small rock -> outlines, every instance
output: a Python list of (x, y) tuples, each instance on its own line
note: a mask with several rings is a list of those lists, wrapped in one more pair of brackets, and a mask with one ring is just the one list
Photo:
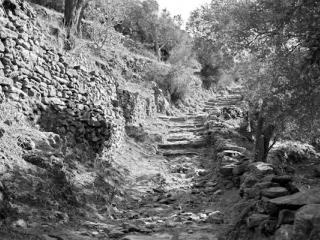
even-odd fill
[(19, 146), (23, 149), (29, 151), (35, 149), (35, 143), (33, 142), (31, 138), (27, 137), (21, 137), (19, 138), (18, 139), (18, 146)]
[(109, 237), (114, 238), (118, 238), (123, 236), (126, 234), (122, 231), (124, 230), (114, 229), (110, 231), (108, 235)]
[(5, 46), (3, 44), (1, 40), (0, 41), (0, 52), (4, 52), (5, 50)]
[(228, 176), (232, 176), (233, 174), (233, 169), (237, 166), (234, 164), (227, 164), (229, 165), (221, 166), (220, 168), (220, 172), (223, 176), (227, 177)]
[(247, 223), (248, 228), (251, 228), (259, 226), (262, 222), (268, 219), (269, 219), (269, 215), (261, 214), (252, 214), (252, 215), (248, 217), (246, 221)]
[(275, 176), (272, 178), (272, 182), (279, 183), (281, 185), (286, 184), (290, 182), (292, 182), (292, 177), (289, 175), (284, 175), (282, 176)]
[(219, 211), (214, 211), (216, 212), (209, 213), (209, 214), (206, 220), (207, 223), (218, 224), (222, 224), (224, 221), (224, 214)]
[(253, 170), (254, 172), (259, 173), (263, 175), (265, 175), (273, 173), (274, 170), (272, 165), (264, 162), (254, 162), (249, 165), (249, 168)]
[(22, 219), (20, 219), (16, 221), (12, 224), (14, 226), (12, 227), (21, 228), (25, 228), (23, 229), (27, 228), (27, 223)]
[(12, 126), (13, 123), (12, 120), (8, 120), (4, 121), (4, 124), (9, 125), (7, 126)]
[(223, 193), (224, 192), (220, 189), (216, 191), (212, 194), (217, 196), (219, 195), (222, 195)]
[(5, 132), (6, 131), (2, 128), (0, 128), (0, 138), (2, 138), (4, 136)]
[(284, 209), (279, 212), (277, 226), (279, 226), (285, 224), (292, 224), (294, 223), (295, 213), (297, 212), (288, 209)]
[(192, 228), (191, 230), (190, 228), (188, 231), (189, 234), (192, 234), (193, 232)]
[(277, 230), (274, 235), (274, 240), (292, 240), (293, 238), (293, 226), (291, 225), (283, 225), (278, 229)]
[(94, 236), (98, 236), (99, 234), (99, 232), (95, 231), (91, 232), (91, 235)]
[(313, 170), (314, 176), (314, 177), (319, 178), (320, 178), (320, 164), (319, 166), (315, 166)]
[(280, 187), (270, 187), (272, 188), (263, 189), (261, 193), (262, 193), (263, 196), (270, 198), (275, 198), (285, 196), (289, 194), (289, 192), (286, 188)]

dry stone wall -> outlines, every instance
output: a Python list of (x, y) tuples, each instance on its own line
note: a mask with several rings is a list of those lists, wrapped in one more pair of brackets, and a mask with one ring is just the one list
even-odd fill
[(123, 115), (126, 121), (126, 123), (137, 123), (143, 120), (153, 116), (156, 114), (157, 109), (154, 97), (144, 97), (140, 94), (137, 92), (131, 92), (127, 90), (119, 89), (118, 92), (118, 96), (119, 104), (123, 110)]
[(66, 60), (63, 53), (55, 51), (53, 47), (48, 46), (47, 42), (35, 23), (32, 9), (24, 2), (9, 0), (3, 0), (0, 12), (0, 88), (2, 99), (9, 99), (16, 102), (27, 115), (47, 131), (52, 131), (68, 137), (70, 143), (78, 143), (87, 142), (95, 152), (101, 151), (105, 144), (111, 145), (121, 141), (121, 134), (116, 134), (117, 131), (121, 131), (122, 120), (121, 111), (115, 104), (117, 100), (117, 85), (112, 77), (99, 72), (88, 72), (81, 66), (71, 66)]
[(110, 73), (110, 64), (98, 61), (94, 62), (99, 71), (88, 72), (84, 66), (76, 65), (66, 58), (65, 54), (52, 46), (37, 24), (34, 10), (25, 1), (17, 0), (0, 0), (0, 101), (8, 100), (14, 101), (27, 116), (46, 131), (52, 131), (64, 137), (70, 145), (86, 143), (95, 152), (99, 153), (107, 146), (111, 151), (121, 143), (124, 133), (124, 123), (135, 123), (152, 116), (156, 113), (157, 109), (155, 101), (155, 97), (152, 93), (147, 96), (127, 90), (120, 90), (117, 83)]

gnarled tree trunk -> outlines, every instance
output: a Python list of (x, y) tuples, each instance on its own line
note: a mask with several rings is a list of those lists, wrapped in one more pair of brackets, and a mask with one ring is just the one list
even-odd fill
[(84, 9), (87, 5), (90, 0), (65, 0), (64, 20), (64, 23), (67, 30), (67, 36), (68, 40), (71, 36), (78, 34), (80, 27), (79, 28), (81, 21), (83, 14)]
[(274, 139), (274, 141), (272, 145), (270, 147), (270, 143), (275, 131), (275, 126), (272, 124), (266, 123), (266, 121), (263, 115), (264, 107), (264, 103), (260, 104), (256, 129), (255, 140), (255, 161), (259, 161), (263, 162), (267, 160), (267, 156), (271, 148), (275, 143), (276, 139)]

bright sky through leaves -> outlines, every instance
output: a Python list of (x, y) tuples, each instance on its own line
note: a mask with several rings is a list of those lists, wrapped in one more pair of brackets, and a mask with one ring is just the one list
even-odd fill
[(201, 6), (202, 4), (210, 2), (210, 0), (158, 0), (161, 9), (165, 8), (168, 9), (171, 14), (176, 15), (180, 14), (185, 22), (187, 21), (191, 12), (192, 11), (197, 8)]

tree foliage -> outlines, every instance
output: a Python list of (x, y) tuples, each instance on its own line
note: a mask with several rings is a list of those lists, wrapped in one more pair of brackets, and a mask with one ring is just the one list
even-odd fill
[(124, 2), (121, 2), (117, 0), (97, 0), (95, 1), (91, 1), (86, 9), (85, 14), (86, 19), (89, 20), (90, 24), (89, 30), (91, 39), (92, 39), (97, 49), (101, 49), (107, 42), (112, 44), (116, 44), (120, 42), (121, 38), (120, 34), (116, 32), (114, 26), (115, 26), (123, 21), (125, 13), (125, 6)]
[(149, 44), (154, 50), (159, 60), (161, 60), (161, 53), (165, 52), (169, 53), (174, 47), (181, 43), (181, 38), (185, 33), (181, 29), (182, 21), (180, 16), (173, 16), (165, 9), (160, 12), (158, 2), (155, 0), (143, 0), (145, 1), (128, 0), (126, 3), (126, 16), (123, 22), (117, 26), (118, 31), (122, 32), (123, 34), (128, 35), (135, 40), (145, 44)]
[[(320, 19), (320, 2), (311, 0), (267, 0), (245, 1), (228, 1), (214, 0), (209, 4), (195, 11), (190, 20), (189, 27), (199, 42), (209, 42), (214, 48), (224, 52), (223, 56), (228, 56), (231, 63), (235, 63), (240, 71), (247, 88), (247, 98), (251, 107), (252, 117), (256, 120), (255, 129), (262, 135), (268, 135), (266, 131), (272, 129), (272, 137), (276, 137), (276, 133), (313, 142), (320, 138), (319, 125), (320, 110), (319, 106), (320, 86), (319, 72), (320, 58), (320, 33), (319, 29)], [(262, 145), (268, 146), (262, 151), (267, 151), (270, 145), (271, 138), (268, 137)], [(261, 137), (256, 136), (256, 141)]]

